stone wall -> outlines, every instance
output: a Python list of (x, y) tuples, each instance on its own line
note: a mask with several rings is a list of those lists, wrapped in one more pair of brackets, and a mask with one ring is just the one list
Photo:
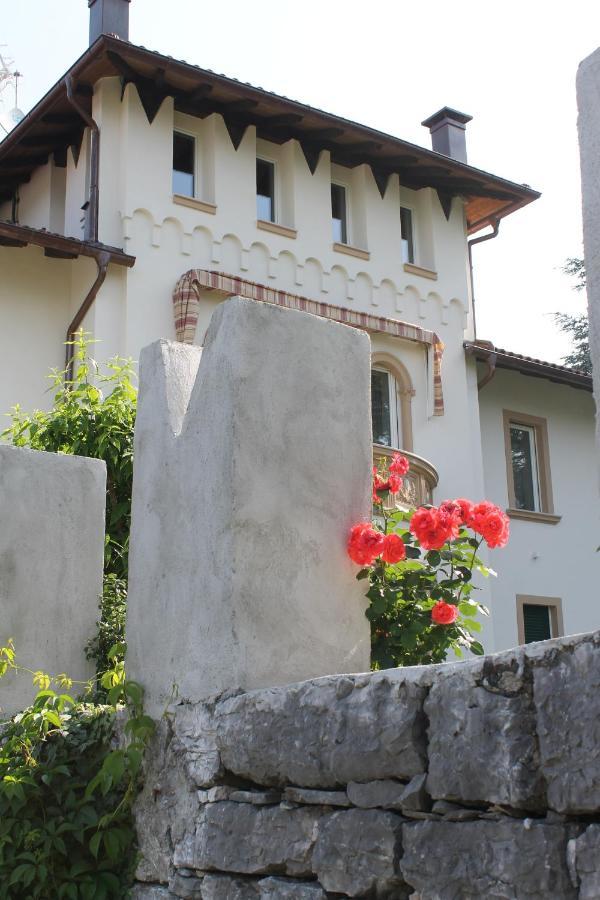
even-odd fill
[(191, 898), (239, 900), (274, 897), (319, 900), (328, 896), (444, 900), (463, 898), (599, 898), (600, 890), (600, 634), (596, 633), (537, 644), (469, 662), (347, 676), (330, 676), (277, 688), (226, 693), (199, 704), (181, 704), (161, 722), (136, 812), (141, 854), (135, 898)]

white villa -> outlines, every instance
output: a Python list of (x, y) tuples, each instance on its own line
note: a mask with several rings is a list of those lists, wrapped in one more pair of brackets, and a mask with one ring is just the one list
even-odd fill
[(226, 297), (237, 294), (347, 322), (370, 332), (373, 354), (373, 435), (375, 456), (400, 448), (413, 461), (409, 491), (418, 503), (458, 496), (496, 501), (512, 519), (510, 545), (490, 558), (499, 578), (484, 586), (482, 599), (493, 611), (482, 638), (487, 651), (507, 648), (521, 642), (600, 627), (600, 606), (591, 589), (600, 573), (592, 378), (567, 368), (517, 355), (475, 337), (470, 257), (472, 244), (497, 233), (499, 221), (540, 196), (534, 191), (466, 164), (466, 115), (446, 107), (422, 123), (431, 130), (432, 151), (128, 42), (128, 0), (91, 0), (90, 47), (0, 144), (0, 409), (47, 407), (52, 400), (44, 390), (47, 370), (65, 365), (64, 341), (82, 326), (101, 342), (97, 356), (138, 356), (142, 347), (162, 336), (201, 344), (213, 309)]

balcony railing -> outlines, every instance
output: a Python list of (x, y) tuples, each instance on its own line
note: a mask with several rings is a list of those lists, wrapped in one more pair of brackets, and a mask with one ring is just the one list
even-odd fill
[(399, 452), (409, 460), (410, 466), (409, 472), (403, 478), (403, 487), (397, 495), (389, 495), (384, 502), (386, 508), (398, 507), (410, 508), (433, 503), (433, 490), (437, 486), (439, 478), (436, 470), (432, 464), (423, 458), (413, 453), (402, 450), (399, 451), (382, 445), (373, 444), (373, 455), (374, 465), (379, 466), (382, 460), (390, 460), (395, 453)]

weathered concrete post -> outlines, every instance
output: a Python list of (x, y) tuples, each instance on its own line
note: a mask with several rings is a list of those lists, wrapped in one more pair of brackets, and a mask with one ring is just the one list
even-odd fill
[(128, 674), (146, 687), (146, 706), (152, 715), (162, 710), (176, 684), (180, 697), (196, 700), (227, 688), (272, 686), (319, 675), (365, 670), (369, 667), (369, 633), (364, 592), (344, 551), (349, 526), (370, 514), (370, 341), (365, 333), (306, 314), (235, 297), (216, 308), (203, 350), (162, 340), (144, 349), (140, 362), (140, 393), (136, 430), (127, 632)]
[[(594, 392), (597, 408), (600, 404), (600, 49), (598, 49), (580, 64), (577, 76), (578, 122), (580, 153), (585, 266), (590, 330), (590, 345), (593, 367)], [(597, 414), (597, 444), (600, 450), (600, 419)]]
[[(94, 674), (94, 665), (85, 659), (84, 646), (94, 634), (102, 585), (106, 473), (104, 461), (28, 450), (5, 445), (0, 447), (0, 643), (12, 637), (15, 642), (18, 664), (55, 675), (64, 672), (75, 680), (86, 680)], [(2, 716), (16, 712), (31, 703), (35, 693), (30, 677), (9, 672), (0, 682), (0, 708)]]

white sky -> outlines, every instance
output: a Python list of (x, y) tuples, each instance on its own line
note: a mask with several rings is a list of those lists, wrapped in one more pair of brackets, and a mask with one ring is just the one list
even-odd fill
[[(429, 133), (419, 122), (445, 104), (473, 115), (466, 136), (470, 164), (542, 191), (541, 199), (503, 221), (498, 238), (474, 249), (478, 335), (508, 349), (558, 362), (569, 344), (552, 323), (553, 310), (576, 312), (584, 308), (585, 298), (570, 289), (571, 281), (559, 271), (567, 256), (581, 256), (580, 186), (576, 123), (575, 76), (578, 63), (600, 44), (600, 4), (595, 0), (518, 0), (494, 3), (471, 0), (412, 0), (373, 0), (368, 4), (354, 0), (300, 0), (294, 4), (277, 0), (229, 0), (219, 3), (202, 0), (131, 0), (130, 37), (133, 42), (307, 103), (429, 147)], [(26, 113), (88, 46), (88, 9), (86, 0), (0, 0), (0, 44), (21, 70), (19, 105)], [(13, 98), (4, 93), (5, 108), (13, 106)]]

